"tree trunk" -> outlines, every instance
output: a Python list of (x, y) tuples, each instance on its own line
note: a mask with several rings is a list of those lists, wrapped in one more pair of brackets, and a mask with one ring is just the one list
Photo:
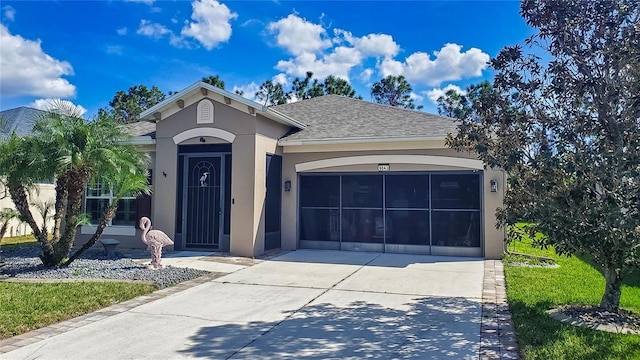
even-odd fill
[(621, 294), (622, 276), (622, 268), (615, 268), (605, 267), (604, 272), (606, 282), (605, 291), (600, 303), (600, 308), (601, 308), (614, 313), (617, 313), (619, 309), (620, 298)]
[(83, 196), (88, 178), (88, 174), (82, 169), (68, 173), (67, 201), (64, 222), (64, 230), (60, 237), (59, 241), (55, 244), (53, 257), (50, 259), (51, 265), (61, 265), (64, 260), (69, 256), (75, 237), (82, 208), (82, 204)]
[(21, 185), (11, 185), (9, 188), (9, 192), (16, 209), (20, 214), (23, 219), (31, 228), (36, 239), (40, 244), (42, 252), (41, 257), (46, 257), (52, 255), (54, 251), (52, 244), (46, 236), (41, 231), (31, 213), (26, 189)]
[(112, 204), (106, 207), (103, 214), (103, 217), (94, 234), (87, 242), (83, 244), (81, 248), (76, 251), (63, 265), (63, 266), (67, 267), (83, 253), (87, 250), (94, 245), (101, 236), (108, 223), (115, 217), (117, 206)]
[(66, 205), (66, 201), (68, 193), (67, 190), (67, 178), (66, 174), (61, 174), (56, 180), (56, 196), (54, 212), (54, 226), (52, 234), (54, 240), (58, 240), (60, 237), (60, 230), (62, 226), (62, 220), (64, 216), (64, 212)]
[(5, 220), (0, 227), (0, 241), (1, 241), (6, 233), (9, 224), (9, 220)]

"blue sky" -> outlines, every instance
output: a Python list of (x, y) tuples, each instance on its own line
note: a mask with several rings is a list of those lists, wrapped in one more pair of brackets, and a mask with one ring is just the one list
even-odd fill
[(504, 46), (522, 43), (532, 32), (519, 15), (519, 1), (219, 1), (212, 0), (46, 1), (4, 1), (0, 2), (0, 110), (21, 106), (46, 107), (50, 99), (63, 98), (86, 109), (85, 116), (91, 117), (102, 107), (106, 107), (116, 92), (136, 85), (157, 86), (164, 92), (181, 90), (204, 76), (219, 75), (228, 90), (242, 89), (250, 99), (261, 83), (269, 79), (287, 84), (311, 70), (320, 80), (331, 74), (346, 79), (366, 101), (371, 99), (369, 92), (372, 84), (387, 75), (404, 75), (412, 85), (415, 101), (424, 105), (424, 111), (437, 112), (433, 100), (447, 88), (464, 88), (470, 84), (493, 78), (486, 62)]

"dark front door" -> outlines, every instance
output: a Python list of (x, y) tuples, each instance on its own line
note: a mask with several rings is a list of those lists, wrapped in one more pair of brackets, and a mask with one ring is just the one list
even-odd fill
[(183, 194), (183, 233), (185, 237), (185, 247), (190, 248), (205, 248), (218, 249), (220, 245), (219, 241), (220, 229), (221, 199), (221, 157), (205, 157), (187, 156), (186, 160), (187, 164), (185, 174)]

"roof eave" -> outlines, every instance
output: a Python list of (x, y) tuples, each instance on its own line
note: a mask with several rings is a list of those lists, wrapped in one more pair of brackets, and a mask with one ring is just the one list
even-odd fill
[(142, 112), (137, 118), (141, 120), (154, 120), (153, 115), (155, 112), (162, 111), (167, 108), (174, 105), (177, 100), (194, 91), (203, 88), (238, 102), (254, 109), (259, 113), (268, 118), (286, 125), (297, 127), (301, 129), (305, 128), (306, 125), (294, 119), (279, 112), (236, 94), (213, 86), (200, 81), (191, 85), (161, 102)]
[(446, 139), (446, 136), (420, 136), (398, 137), (381, 137), (361, 137), (339, 138), (306, 139), (292, 140), (283, 139), (279, 140), (278, 145), (283, 146), (293, 146), (316, 145), (349, 144), (356, 143), (406, 142), (425, 141), (442, 141)]

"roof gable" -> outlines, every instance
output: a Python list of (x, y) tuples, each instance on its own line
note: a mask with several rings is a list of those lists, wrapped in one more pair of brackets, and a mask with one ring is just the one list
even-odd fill
[(197, 102), (206, 97), (210, 98), (253, 116), (259, 114), (271, 120), (293, 127), (300, 129), (304, 128), (306, 125), (273, 109), (267, 107), (231, 92), (218, 88), (206, 83), (199, 81), (182, 90), (166, 99), (162, 102), (146, 110), (140, 114), (139, 119), (144, 120), (149, 120), (160, 121), (188, 106)]

